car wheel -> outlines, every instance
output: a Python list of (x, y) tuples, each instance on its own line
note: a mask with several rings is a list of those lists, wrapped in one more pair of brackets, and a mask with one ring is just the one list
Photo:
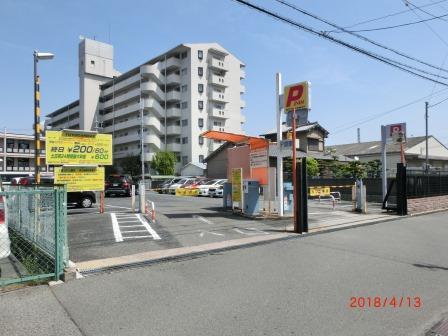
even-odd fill
[(93, 203), (91, 198), (89, 197), (83, 197), (79, 203), (79, 206), (83, 208), (91, 208)]

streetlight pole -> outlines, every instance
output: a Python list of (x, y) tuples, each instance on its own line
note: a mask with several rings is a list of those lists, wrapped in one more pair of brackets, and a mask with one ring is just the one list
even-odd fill
[(55, 57), (50, 53), (42, 53), (35, 50), (33, 54), (34, 64), (34, 127), (35, 149), (35, 183), (40, 185), (40, 154), (41, 150), (40, 133), (41, 133), (40, 116), (41, 112), (40, 107), (40, 80), (37, 69), (37, 64), (39, 60), (49, 60)]

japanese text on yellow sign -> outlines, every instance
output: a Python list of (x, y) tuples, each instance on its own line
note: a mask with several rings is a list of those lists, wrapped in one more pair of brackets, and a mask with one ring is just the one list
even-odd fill
[(76, 164), (80, 165), (84, 164), (99, 165), (112, 165), (112, 136), (108, 134), (80, 134), (76, 132), (64, 131), (46, 131), (46, 163), (50, 165), (55, 165)]
[(80, 191), (104, 191), (104, 178), (105, 172), (104, 167), (55, 167), (54, 174), (55, 180), (55, 184), (63, 184), (67, 186), (67, 192)]
[(231, 181), (232, 185), (232, 201), (235, 202), (241, 202), (242, 198), (242, 168), (233, 168), (231, 177), (232, 177)]
[(291, 111), (295, 109), (310, 109), (309, 88), (309, 82), (303, 82), (287, 86), (284, 89), (284, 108), (285, 112)]
[(330, 191), (330, 187), (310, 187), (310, 196), (327, 196), (331, 194)]

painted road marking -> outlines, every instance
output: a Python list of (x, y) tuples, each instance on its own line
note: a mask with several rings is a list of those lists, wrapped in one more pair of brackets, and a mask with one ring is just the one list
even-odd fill
[(218, 236), (224, 236), (224, 234), (220, 233), (213, 232), (209, 231), (202, 231), (199, 236), (202, 238), (203, 236), (204, 238), (205, 233), (206, 233)]
[(197, 219), (203, 222), (204, 223), (211, 225), (215, 224), (214, 223), (206, 218), (203, 217), (198, 215), (192, 215), (192, 219), (193, 218)]
[[(140, 214), (133, 214), (131, 215), (127, 214), (118, 217), (116, 213), (110, 213), (112, 222), (112, 225), (116, 242), (122, 242), (127, 239), (142, 238), (152, 238), (155, 240), (160, 240), (161, 238), (153, 228), (146, 221)], [(129, 236), (128, 234), (134, 234), (136, 233), (140, 234), (138, 235)], [(125, 225), (127, 224), (135, 224), (133, 225)], [(134, 230), (127, 228), (135, 228)], [(147, 235), (143, 235), (144, 232)]]
[(270, 233), (268, 233), (263, 231), (255, 228), (244, 228), (244, 230), (254, 231), (252, 232), (245, 232), (238, 228), (234, 228), (233, 230), (241, 234), (245, 235), (254, 236), (252, 235), (266, 234), (266, 235)]
[(109, 207), (120, 208), (132, 210), (131, 209), (130, 207), (117, 206), (113, 205), (106, 205), (104, 206)]
[(123, 240), (123, 239), (119, 226), (117, 218), (114, 212), (110, 214), (111, 216), (112, 224), (114, 235), (116, 242), (122, 242)]

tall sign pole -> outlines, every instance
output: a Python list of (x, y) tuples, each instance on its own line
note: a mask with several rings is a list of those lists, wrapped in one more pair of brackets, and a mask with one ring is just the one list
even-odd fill
[(429, 159), (428, 148), (429, 150), (428, 143), (428, 113), (429, 103), (427, 102), (425, 102), (425, 143), (426, 147), (425, 152), (425, 171), (428, 172), (429, 168)]
[(39, 81), (40, 81), (39, 77), (37, 73), (37, 61), (38, 63), (37, 51), (34, 51), (34, 100), (34, 127), (35, 149), (35, 183), (40, 185), (40, 151), (41, 147), (40, 136), (40, 85)]
[(282, 93), (282, 86), (281, 73), (276, 73), (276, 113), (277, 135), (277, 146), (278, 150), (277, 157), (277, 182), (278, 204), (278, 214), (282, 217), (284, 213), (283, 190), (283, 160), (281, 143), (283, 139), (282, 138), (282, 117), (281, 113), (282, 105), (280, 101)]
[(297, 203), (297, 187), (296, 164), (296, 111), (294, 108), (292, 115), (292, 167), (293, 185), (293, 189), (294, 191), (293, 196), (293, 200), (294, 208), (293, 206), (294, 222), (293, 220), (294, 228), (294, 232), (298, 232)]
[[(382, 199), (384, 203), (384, 201), (386, 197), (387, 191), (387, 165), (386, 161), (387, 157), (386, 150), (386, 136), (387, 138), (386, 130), (386, 126), (382, 125), (381, 128), (381, 147), (382, 157), (381, 155), (382, 161), (381, 159), (382, 165)], [(387, 206), (387, 203), (384, 204)]]

